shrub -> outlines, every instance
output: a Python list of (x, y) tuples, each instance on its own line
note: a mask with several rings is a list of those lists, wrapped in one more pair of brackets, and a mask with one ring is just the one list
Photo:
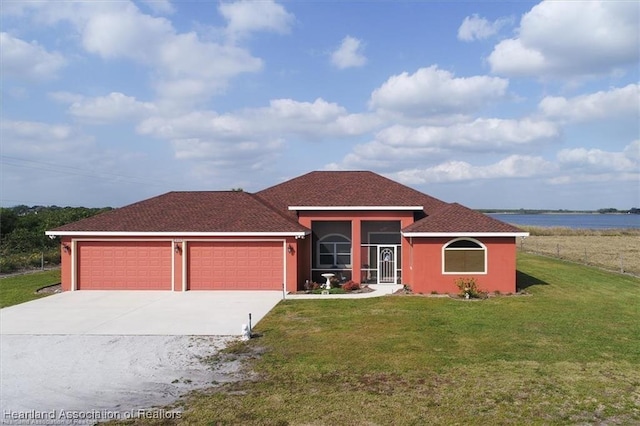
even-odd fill
[(480, 289), (474, 277), (470, 278), (460, 278), (455, 281), (455, 283), (459, 290), (459, 296), (464, 297), (468, 296), (470, 298), (482, 298), (486, 297), (486, 292)]
[(347, 292), (358, 290), (361, 288), (360, 283), (354, 282), (353, 280), (349, 280), (349, 281), (344, 284), (343, 283), (342, 289)]

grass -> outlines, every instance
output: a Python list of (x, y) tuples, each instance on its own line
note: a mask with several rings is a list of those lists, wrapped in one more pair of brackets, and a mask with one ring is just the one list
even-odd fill
[[(478, 302), (414, 296), (402, 296), (354, 300), (283, 301), (254, 328), (262, 337), (229, 348), (234, 353), (259, 351), (263, 354), (248, 362), (258, 378), (191, 395), (185, 404), (185, 413), (176, 423), (190, 425), (246, 424), (263, 425), (388, 424), (403, 425), (426, 424), (514, 424), (640, 424), (640, 279), (534, 255), (519, 253), (518, 280), (530, 296), (497, 297)], [(163, 420), (144, 424), (174, 424)]]
[(50, 285), (55, 284), (60, 282), (60, 270), (52, 270), (43, 272), (27, 274), (16, 276), (8, 277), (0, 279), (0, 308), (14, 305), (47, 296), (50, 294), (43, 293), (39, 294), (35, 293), (39, 288)]
[(551, 256), (615, 271), (622, 271), (640, 276), (640, 229), (615, 229), (593, 230), (561, 228), (522, 227), (532, 235), (519, 243), (518, 248), (525, 251)]

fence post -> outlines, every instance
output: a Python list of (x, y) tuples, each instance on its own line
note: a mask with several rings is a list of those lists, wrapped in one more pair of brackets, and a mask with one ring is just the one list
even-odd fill
[(588, 260), (587, 249), (585, 246), (584, 255), (584, 263), (587, 264), (588, 264)]
[(560, 258), (560, 245), (558, 242), (556, 249), (557, 253), (557, 257)]
[(44, 252), (41, 252), (41, 270), (44, 271)]
[(619, 254), (620, 262), (620, 272), (623, 273), (624, 273), (624, 258), (622, 253)]

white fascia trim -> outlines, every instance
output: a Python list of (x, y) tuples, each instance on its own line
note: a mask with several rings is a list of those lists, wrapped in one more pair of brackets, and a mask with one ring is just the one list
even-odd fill
[(404, 232), (401, 234), (405, 237), (528, 237), (530, 234), (526, 232), (462, 232), (458, 233), (454, 232)]
[(84, 231), (46, 231), (45, 235), (52, 236), (84, 236), (97, 237), (101, 236), (106, 237), (285, 237), (289, 236), (302, 238), (309, 234), (309, 232), (114, 232), (102, 231), (98, 232)]
[(289, 206), (287, 210), (294, 211), (420, 211), (424, 210), (424, 206)]

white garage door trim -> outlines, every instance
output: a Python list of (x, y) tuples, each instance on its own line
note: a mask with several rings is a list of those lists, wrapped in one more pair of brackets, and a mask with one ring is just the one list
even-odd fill
[(172, 244), (170, 248), (171, 252), (171, 290), (175, 292), (175, 253), (173, 246), (176, 240), (170, 239), (141, 239), (131, 238), (127, 239), (87, 238), (75, 238), (71, 240), (71, 286), (70, 291), (78, 291), (77, 285), (78, 279), (78, 267), (77, 256), (79, 255), (77, 242), (111, 242), (115, 243), (122, 242), (166, 242)]
[(239, 242), (282, 242), (283, 268), (283, 287), (286, 288), (287, 278), (287, 243), (286, 239), (224, 239), (212, 239), (206, 238), (204, 239), (186, 239), (182, 240), (182, 251), (183, 255), (182, 260), (182, 292), (187, 291), (188, 285), (188, 243), (191, 242), (197, 243), (204, 242), (230, 243)]

